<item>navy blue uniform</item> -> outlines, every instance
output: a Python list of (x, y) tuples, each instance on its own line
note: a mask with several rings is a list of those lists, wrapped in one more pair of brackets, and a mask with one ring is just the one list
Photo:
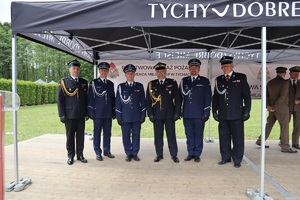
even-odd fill
[(146, 105), (148, 116), (155, 116), (154, 127), (154, 142), (157, 156), (163, 156), (163, 138), (164, 124), (165, 126), (168, 143), (169, 150), (172, 157), (177, 156), (178, 150), (176, 138), (175, 127), (175, 123), (174, 116), (180, 116), (181, 106), (181, 99), (179, 90), (178, 85), (176, 81), (172, 79), (166, 78), (163, 84), (159, 83), (158, 79), (150, 81), (148, 85), (146, 97)]
[(94, 128), (93, 146), (95, 151), (96, 155), (101, 155), (102, 151), (100, 146), (101, 142), (101, 131), (103, 128), (103, 147), (104, 153), (109, 153), (110, 151), (111, 134), (112, 120), (115, 116), (115, 100), (114, 85), (111, 81), (106, 79), (107, 83), (105, 83), (99, 78), (98, 78), (91, 81), (89, 86), (88, 97), (88, 115), (93, 116)]
[(203, 134), (205, 122), (205, 118), (210, 116), (211, 95), (212, 96), (210, 83), (208, 79), (202, 76), (198, 75), (194, 81), (191, 80), (191, 76), (185, 77), (182, 80), (180, 84), (180, 89), (183, 101), (182, 102), (182, 114), (186, 137), (187, 139), (187, 147), (188, 155), (198, 157), (201, 155), (203, 147)]
[(66, 120), (65, 124), (66, 130), (66, 135), (67, 139), (66, 146), (68, 157), (73, 159), (75, 155), (75, 132), (76, 134), (76, 154), (78, 158), (83, 157), (84, 141), (85, 118), (87, 115), (87, 97), (88, 85), (86, 80), (81, 78), (78, 79), (78, 83), (70, 76), (61, 79), (58, 89), (58, 103), (57, 101), (59, 117), (65, 116)]
[[(212, 112), (218, 114), (219, 124), (219, 132), (220, 150), (221, 156), (223, 161), (228, 161), (232, 158), (234, 162), (238, 164), (242, 161), (244, 153), (244, 130), (243, 113), (250, 113), (251, 105), (251, 98), (250, 89), (248, 84), (246, 75), (241, 73), (237, 73), (233, 72), (230, 78), (227, 83), (225, 75), (221, 75), (216, 78), (216, 83), (214, 91), (212, 107)], [(232, 139), (233, 146), (231, 149), (231, 140)]]
[(144, 121), (146, 115), (145, 100), (145, 93), (144, 88), (142, 84), (134, 81), (132, 86), (129, 86), (127, 82), (118, 85), (116, 99), (116, 119), (120, 119), (124, 122), (121, 127), (122, 129), (122, 136), (124, 149), (127, 156), (135, 156), (138, 154), (140, 147), (140, 139), (141, 121)]

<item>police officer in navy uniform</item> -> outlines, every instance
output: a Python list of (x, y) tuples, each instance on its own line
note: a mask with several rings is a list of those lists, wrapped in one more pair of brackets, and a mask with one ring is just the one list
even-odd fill
[(183, 101), (182, 102), (182, 114), (186, 137), (187, 139), (187, 146), (188, 156), (184, 160), (189, 162), (192, 158), (196, 162), (200, 162), (200, 157), (202, 152), (203, 146), (203, 134), (205, 122), (209, 119), (210, 114), (211, 96), (212, 96), (210, 83), (208, 79), (204, 77), (199, 75), (201, 63), (200, 59), (191, 59), (188, 63), (189, 66), (190, 76), (184, 77), (181, 81), (180, 85), (180, 89)]
[(163, 138), (164, 126), (165, 126), (168, 144), (168, 145), (172, 160), (176, 163), (180, 162), (177, 156), (178, 150), (175, 129), (175, 123), (180, 117), (181, 105), (181, 101), (180, 92), (176, 80), (172, 79), (166, 78), (166, 64), (159, 62), (154, 67), (156, 71), (157, 79), (149, 82), (148, 84), (146, 96), (146, 106), (148, 115), (150, 120), (154, 126), (154, 142), (157, 155), (153, 162), (159, 162), (163, 157)]
[[(61, 122), (65, 124), (67, 141), (66, 142), (66, 148), (68, 153), (68, 157), (67, 164), (72, 165), (74, 162), (75, 151), (77, 156), (77, 160), (79, 160), (83, 163), (87, 163), (87, 161), (83, 155), (84, 143), (84, 139), (85, 121), (87, 114), (87, 100), (88, 84), (86, 80), (78, 77), (80, 70), (80, 63), (76, 60), (74, 60), (69, 63), (68, 62), (70, 75), (68, 77), (61, 79), (59, 84), (58, 91), (58, 101), (57, 101), (59, 117)], [(76, 145), (74, 144), (76, 139)]]
[(102, 154), (101, 143), (101, 132), (103, 129), (103, 146), (104, 156), (107, 156), (109, 158), (114, 158), (114, 156), (111, 152), (111, 135), (112, 121), (115, 117), (115, 97), (114, 86), (113, 82), (107, 79), (108, 72), (110, 67), (109, 63), (105, 62), (100, 62), (98, 66), (100, 76), (94, 80), (90, 81), (88, 95), (88, 114), (89, 118), (93, 119), (94, 126), (93, 145), (94, 150), (96, 155), (96, 159), (99, 161), (103, 160)]
[(123, 69), (127, 81), (118, 85), (117, 89), (116, 100), (116, 116), (118, 123), (122, 129), (122, 136), (123, 144), (126, 155), (126, 161), (130, 162), (132, 158), (136, 161), (140, 161), (138, 154), (140, 147), (140, 135), (141, 125), (145, 120), (146, 113), (145, 100), (145, 93), (144, 88), (142, 84), (134, 81), (136, 67), (131, 64), (127, 64)]
[[(216, 79), (214, 92), (212, 106), (212, 111), (214, 119), (219, 122), (218, 131), (219, 129), (219, 139), (220, 145), (221, 161), (217, 164), (222, 165), (231, 162), (231, 158), (233, 159), (235, 168), (239, 168), (241, 166), (241, 162), (243, 158), (244, 152), (244, 121), (248, 120), (250, 116), (251, 102), (251, 97), (249, 85), (245, 74), (239, 73), (233, 71), (233, 57), (229, 56), (223, 56), (220, 61), (222, 70), (224, 74), (217, 77)], [(232, 148), (231, 145), (231, 140), (232, 142)]]

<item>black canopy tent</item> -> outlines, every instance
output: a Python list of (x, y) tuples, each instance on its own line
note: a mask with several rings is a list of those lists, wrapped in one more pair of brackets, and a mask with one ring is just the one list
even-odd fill
[[(267, 58), (267, 51), (280, 50), (275, 58), (278, 59), (283, 52), (300, 49), (300, 1), (258, 1), (254, 2), (250, 0), (238, 1), (231, 1), (205, 0), (201, 1), (189, 0), (184, 1), (162, 0), (86, 0), (84, 1), (37, 2), (12, 2), (11, 10), (12, 16), (13, 50), (13, 93), (16, 93), (16, 35), (56, 48), (91, 62), (108, 57), (122, 57), (122, 59), (138, 59), (142, 53), (144, 58), (154, 59), (151, 55), (157, 51), (165, 51), (169, 49), (200, 49), (206, 51), (228, 49), (261, 49), (262, 55), (261, 61), (262, 65), (262, 108), (266, 106), (265, 98), (266, 84), (266, 62), (272, 61)], [(264, 170), (264, 148), (262, 148), (261, 170), (261, 197), (263, 196)], [(262, 109), (262, 136), (265, 137), (265, 122), (266, 110)], [(18, 129), (15, 124), (14, 133)], [(13, 118), (16, 120), (16, 110)], [(292, 57), (300, 55), (296, 53)], [(264, 139), (261, 145), (264, 146)]]

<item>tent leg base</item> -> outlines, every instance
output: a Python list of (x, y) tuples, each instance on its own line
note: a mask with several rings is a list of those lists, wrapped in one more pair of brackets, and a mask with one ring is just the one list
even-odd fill
[(214, 140), (211, 138), (206, 138), (203, 140), (207, 143), (214, 143)]
[(13, 181), (7, 185), (6, 186), (5, 188), (6, 192), (10, 192), (13, 191), (18, 192), (23, 190), (27, 188), (31, 183), (31, 179), (29, 178), (20, 178), (18, 182), (14, 181)]
[(254, 191), (253, 189), (249, 188), (247, 188), (246, 193), (247, 196), (252, 200), (273, 200), (272, 196), (271, 198), (267, 193), (264, 193), (263, 197), (260, 197), (260, 193), (259, 189), (257, 189)]

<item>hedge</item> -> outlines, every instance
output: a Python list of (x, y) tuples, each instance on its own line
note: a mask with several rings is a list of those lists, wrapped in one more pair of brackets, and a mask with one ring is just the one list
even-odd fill
[[(43, 104), (52, 103), (56, 103), (57, 101), (57, 89), (58, 85), (56, 84), (46, 84), (36, 83), (29, 81), (25, 81), (17, 80), (17, 94), (19, 95), (21, 102), (21, 106), (39, 105)], [(12, 91), (12, 80), (4, 79), (0, 79), (0, 90), (8, 91)]]

